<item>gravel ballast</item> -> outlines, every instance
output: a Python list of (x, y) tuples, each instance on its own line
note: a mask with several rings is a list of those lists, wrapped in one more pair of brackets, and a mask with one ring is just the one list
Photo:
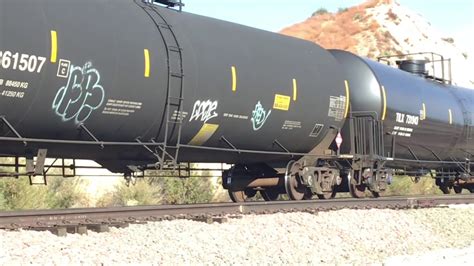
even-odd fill
[(315, 214), (301, 213), (262, 215), (249, 215), (239, 219), (231, 219), (225, 224), (213, 224), (184, 220), (155, 222), (146, 224), (137, 224), (121, 229), (113, 228), (107, 233), (98, 233), (90, 232), (86, 235), (69, 235), (65, 237), (58, 237), (48, 232), (21, 231), (13, 232), (0, 230), (0, 265), (35, 264), (147, 264), (153, 263), (164, 264), (266, 264), (364, 264), (381, 263), (395, 265), (402, 263), (449, 263), (454, 260), (457, 264), (474, 260), (474, 205), (464, 207), (409, 210), (340, 210)]

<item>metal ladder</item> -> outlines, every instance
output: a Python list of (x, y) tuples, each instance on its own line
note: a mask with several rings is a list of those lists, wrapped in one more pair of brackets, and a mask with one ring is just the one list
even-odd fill
[(353, 113), (350, 119), (351, 141), (351, 147), (352, 153), (365, 156), (376, 157), (384, 157), (384, 148), (383, 131), (382, 133), (383, 126), (381, 121), (377, 120), (376, 116), (368, 113)]
[(474, 138), (474, 133), (472, 129), (474, 125), (474, 121), (472, 121), (472, 114), (468, 108), (467, 110), (467, 106), (471, 105), (470, 104), (467, 99), (461, 98), (456, 97), (456, 98), (460, 105), (462, 109), (464, 125), (464, 129), (465, 145), (468, 146), (468, 145)]
[[(164, 127), (164, 140), (162, 144), (155, 149), (156, 154), (159, 161), (159, 169), (162, 170), (166, 165), (175, 169), (178, 163), (178, 159), (181, 140), (182, 127), (183, 89), (183, 51), (171, 26), (153, 5), (148, 5), (144, 9), (154, 21), (161, 36), (166, 49), (168, 74), (167, 91), (167, 97), (165, 115), (166, 121)], [(177, 134), (176, 143), (172, 142), (173, 136)], [(161, 134), (162, 127), (157, 135)]]
[(472, 129), (474, 126), (474, 121), (472, 121), (472, 112), (468, 111), (464, 111), (466, 112), (463, 112), (465, 119), (464, 119), (466, 127), (466, 133), (467, 139), (468, 141), (474, 138), (474, 133), (472, 130)]

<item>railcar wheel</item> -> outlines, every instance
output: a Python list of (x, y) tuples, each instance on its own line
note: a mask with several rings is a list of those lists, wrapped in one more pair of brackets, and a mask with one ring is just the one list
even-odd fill
[(324, 200), (335, 198), (337, 192), (336, 191), (336, 187), (335, 189), (334, 187), (332, 192), (326, 192), (322, 194), (317, 194), (318, 198)]
[(246, 196), (244, 191), (234, 191), (228, 190), (229, 196), (233, 202), (237, 203), (238, 202), (244, 202), (246, 201), (248, 197)]
[(286, 168), (285, 179), (285, 189), (288, 195), (290, 200), (300, 200), (304, 199), (305, 194), (307, 191), (307, 187), (302, 184), (299, 180), (298, 175), (300, 164), (293, 160), (288, 163), (288, 164)]
[(383, 196), (384, 192), (382, 191), (377, 192), (371, 191), (372, 194), (374, 198), (378, 198)]
[(296, 176), (297, 175), (291, 175), (287, 177), (285, 177), (285, 183), (287, 190), (286, 190), (288, 195), (291, 200), (300, 200), (304, 199), (305, 195), (307, 192), (307, 188), (302, 184), (301, 183)]
[(336, 193), (334, 192), (326, 192), (328, 193), (321, 194), (317, 194), (318, 198), (321, 199), (325, 200), (335, 198)]
[(438, 187), (440, 188), (440, 189), (443, 193), (444, 194), (449, 194), (451, 193), (451, 189), (447, 186), (443, 185)]
[(351, 196), (355, 198), (364, 198), (365, 196), (365, 194), (366, 186), (362, 184), (360, 185), (357, 184), (357, 180), (353, 177), (352, 177), (350, 173), (348, 175), (349, 189)]
[(350, 184), (349, 189), (350, 187), (350, 193), (352, 197), (357, 198), (363, 198), (365, 197), (365, 193), (366, 187), (364, 185), (360, 185)]
[(452, 187), (454, 188), (453, 189), (456, 194), (461, 194), (463, 189), (461, 186), (456, 185)]
[(280, 194), (278, 189), (276, 188), (271, 188), (269, 189), (261, 190), (260, 193), (262, 197), (265, 201), (274, 201), (278, 200)]
[(305, 200), (311, 200), (313, 196), (313, 195), (312, 191), (308, 188), (307, 188), (303, 198)]
[(254, 190), (248, 189), (244, 191), (234, 191), (228, 190), (229, 196), (230, 197), (232, 201), (237, 203), (239, 202), (243, 202), (248, 201), (248, 200), (256, 195), (256, 191)]

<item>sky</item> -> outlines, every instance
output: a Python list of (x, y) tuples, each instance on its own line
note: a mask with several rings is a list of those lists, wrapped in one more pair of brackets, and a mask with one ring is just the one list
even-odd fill
[[(254, 0), (182, 0), (185, 4), (184, 11), (216, 18), (234, 22), (241, 24), (271, 31), (278, 31), (287, 26), (303, 21), (312, 15), (312, 13), (320, 8), (325, 8), (329, 11), (334, 12), (341, 8), (353, 6), (365, 2), (361, 0)], [(400, 4), (420, 14), (424, 17), (436, 28), (448, 36), (456, 38), (457, 37), (474, 41), (474, 0), (397, 0)]]

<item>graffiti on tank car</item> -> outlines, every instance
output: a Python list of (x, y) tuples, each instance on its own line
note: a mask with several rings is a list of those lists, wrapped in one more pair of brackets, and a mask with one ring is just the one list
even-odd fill
[(59, 89), (53, 102), (52, 107), (56, 114), (61, 117), (64, 122), (73, 120), (77, 124), (82, 123), (88, 119), (94, 110), (100, 108), (104, 101), (105, 93), (104, 89), (100, 84), (101, 77), (97, 69), (93, 68), (92, 63), (88, 62), (82, 67), (80, 67), (71, 65), (67, 84)]
[(271, 113), (271, 110), (268, 111), (268, 114), (267, 112), (263, 107), (260, 101), (259, 100), (255, 107), (254, 111), (252, 111), (252, 116), (251, 120), (254, 132), (260, 129), (265, 123), (267, 119)]
[(192, 114), (190, 117), (189, 121), (201, 121), (205, 123), (209, 120), (218, 116), (216, 112), (216, 110), (218, 105), (218, 101), (214, 101), (208, 100), (204, 101), (198, 100), (194, 103)]

